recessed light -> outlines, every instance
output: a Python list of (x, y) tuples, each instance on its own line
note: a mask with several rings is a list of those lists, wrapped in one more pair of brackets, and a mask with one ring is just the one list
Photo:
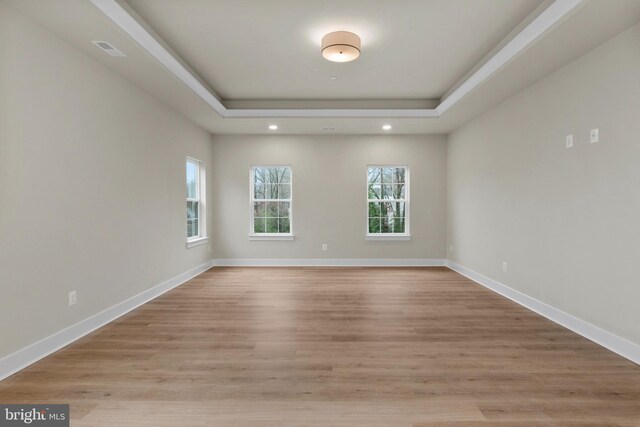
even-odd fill
[(391, 125), (387, 124), (385, 125), (383, 125), (382, 128), (384, 130), (389, 130), (393, 127)]
[(337, 80), (337, 76), (330, 76), (329, 79), (332, 80)]
[(272, 130), (277, 130), (278, 128), (278, 126), (274, 124), (270, 125), (269, 124), (269, 129)]

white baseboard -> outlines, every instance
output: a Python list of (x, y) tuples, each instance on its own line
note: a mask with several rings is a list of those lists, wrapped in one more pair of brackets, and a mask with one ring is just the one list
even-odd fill
[(314, 266), (329, 267), (424, 267), (446, 266), (446, 259), (214, 259), (214, 266), (241, 267), (310, 267)]
[(218, 259), (209, 261), (128, 299), (39, 341), (0, 359), (0, 381), (6, 378), (140, 306), (187, 281), (214, 266), (359, 266), (370, 267), (445, 266), (478, 283), (608, 349), (640, 365), (640, 345), (636, 344), (571, 315), (456, 263), (443, 259)]
[(213, 259), (190, 270), (149, 289), (88, 318), (66, 328), (56, 333), (0, 359), (0, 381), (8, 377), (56, 351), (66, 346), (151, 300), (176, 287), (207, 270), (213, 266)]
[(452, 261), (447, 261), (447, 267), (483, 286), (498, 293), (564, 327), (606, 348), (635, 363), (640, 365), (640, 345), (634, 343), (565, 312), (478, 273)]

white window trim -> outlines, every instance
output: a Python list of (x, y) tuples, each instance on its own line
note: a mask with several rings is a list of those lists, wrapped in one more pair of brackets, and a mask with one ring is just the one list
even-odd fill
[(411, 241), (411, 235), (407, 234), (401, 234), (381, 233), (379, 234), (368, 234), (365, 236), (365, 240), (370, 241)]
[[(293, 241), (295, 238), (293, 227), (293, 169), (291, 165), (251, 165), (249, 169), (250, 176), (249, 207), (250, 216), (249, 223), (249, 233), (248, 237), (250, 241)], [(290, 204), (289, 216), (290, 226), (290, 233), (254, 233), (254, 209), (253, 205), (254, 201), (288, 201)], [(269, 199), (254, 199), (254, 168), (289, 168), (291, 172), (290, 181), (290, 195), (289, 199), (281, 199), (277, 200)]]
[(187, 156), (185, 161), (196, 163), (198, 167), (198, 173), (196, 177), (196, 187), (197, 199), (193, 199), (185, 198), (186, 201), (198, 201), (198, 236), (187, 237), (186, 247), (189, 249), (204, 244), (208, 242), (206, 212), (206, 171), (202, 161), (192, 157)]
[(255, 234), (249, 235), (249, 240), (252, 241), (293, 241), (295, 238), (293, 234), (277, 233), (279, 234), (269, 233), (259, 233)]
[(206, 237), (195, 237), (187, 240), (187, 245), (186, 243), (187, 248), (191, 248), (197, 246), (199, 246), (208, 242), (209, 238), (205, 236)]
[[(370, 241), (406, 241), (411, 240), (410, 227), (410, 170), (409, 165), (375, 165), (367, 165), (365, 172), (365, 188), (366, 192), (365, 203), (365, 215), (366, 219), (365, 224), (365, 240)], [(406, 196), (404, 201), (406, 205), (405, 208), (405, 233), (369, 233), (369, 192), (368, 169), (370, 168), (405, 168), (405, 192)]]

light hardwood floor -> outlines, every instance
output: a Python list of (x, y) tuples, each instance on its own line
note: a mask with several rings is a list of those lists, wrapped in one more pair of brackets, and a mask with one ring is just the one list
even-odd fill
[(593, 425), (640, 426), (640, 367), (447, 269), (436, 268), (215, 268), (0, 383), (0, 403), (71, 403), (72, 426), (278, 426), (282, 425), (349, 426)]

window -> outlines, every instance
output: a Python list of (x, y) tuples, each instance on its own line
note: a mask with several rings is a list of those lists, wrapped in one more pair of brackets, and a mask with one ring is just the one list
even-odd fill
[(251, 170), (251, 215), (250, 236), (258, 238), (292, 238), (292, 175), (290, 166), (271, 166), (267, 167), (253, 166)]
[(367, 237), (374, 240), (378, 238), (409, 238), (409, 171), (407, 166), (369, 166), (367, 172), (367, 213)]
[(186, 176), (187, 196), (186, 200), (187, 214), (187, 247), (191, 247), (200, 244), (205, 243), (207, 239), (206, 235), (205, 202), (205, 179), (204, 168), (201, 162), (195, 159), (187, 158), (186, 165)]

